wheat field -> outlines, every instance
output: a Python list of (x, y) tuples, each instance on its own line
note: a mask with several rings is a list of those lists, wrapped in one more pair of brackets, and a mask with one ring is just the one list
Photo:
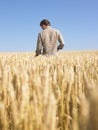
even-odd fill
[(56, 56), (51, 56), (47, 57), (43, 56), (34, 57), (34, 52), (16, 53), (0, 53), (0, 130), (98, 130), (98, 93), (97, 95), (98, 89), (98, 51), (67, 51), (65, 52), (61, 52)]

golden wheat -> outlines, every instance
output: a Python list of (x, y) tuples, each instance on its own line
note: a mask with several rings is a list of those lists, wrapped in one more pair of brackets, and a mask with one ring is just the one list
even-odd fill
[[(98, 99), (97, 92), (98, 86), (97, 88), (98, 82), (98, 51), (85, 51), (81, 52), (62, 52), (57, 56), (51, 56), (47, 57), (43, 56), (34, 57), (34, 53), (1, 53), (0, 56), (0, 130), (94, 130), (98, 130), (98, 124), (97, 126), (98, 118), (97, 119), (98, 111)], [(93, 114), (88, 114), (91, 112)], [(93, 123), (91, 126), (91, 121)]]

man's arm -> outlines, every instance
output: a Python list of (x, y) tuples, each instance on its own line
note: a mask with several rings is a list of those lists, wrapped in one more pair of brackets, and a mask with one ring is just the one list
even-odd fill
[(36, 52), (35, 56), (39, 56), (37, 55), (41, 54), (42, 46), (42, 42), (40, 32), (38, 35), (37, 43)]
[(58, 40), (60, 44), (58, 45), (57, 50), (63, 49), (64, 45), (64, 40), (61, 33), (59, 32)]

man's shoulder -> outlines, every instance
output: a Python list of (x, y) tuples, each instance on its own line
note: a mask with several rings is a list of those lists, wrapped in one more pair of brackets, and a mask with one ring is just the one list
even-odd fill
[(58, 30), (58, 29), (50, 27), (50, 28), (43, 30), (38, 34), (41, 35), (48, 33), (53, 32), (54, 32), (58, 34), (61, 32)]
[(59, 30), (55, 28), (51, 28), (51, 30), (58, 32), (61, 32)]

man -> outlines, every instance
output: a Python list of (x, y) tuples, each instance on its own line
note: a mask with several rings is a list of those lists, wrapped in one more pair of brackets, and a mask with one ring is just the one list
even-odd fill
[[(47, 55), (56, 55), (59, 50), (62, 49), (63, 49), (64, 45), (64, 41), (62, 36), (60, 32), (59, 31), (59, 30), (51, 28), (51, 26), (50, 22), (46, 19), (45, 19), (41, 21), (40, 24), (40, 25), (43, 30), (43, 31), (38, 34), (37, 45), (36, 49), (36, 53), (35, 56), (37, 56), (41, 54), (49, 56)], [(58, 44), (59, 41), (59, 46)]]

